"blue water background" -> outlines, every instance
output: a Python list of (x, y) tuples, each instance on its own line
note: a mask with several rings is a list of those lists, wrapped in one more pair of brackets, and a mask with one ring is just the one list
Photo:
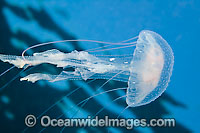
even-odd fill
[[(45, 0), (41, 1), (33, 0), (26, 1), (18, 0), (2, 0), (1, 2), (1, 42), (0, 53), (13, 54), (19, 55), (23, 50), (29, 46), (37, 43), (51, 41), (67, 39), (85, 39), (100, 40), (112, 42), (118, 42), (138, 35), (140, 31), (145, 29), (155, 31), (164, 37), (173, 49), (175, 61), (172, 77), (164, 96), (157, 99), (167, 113), (161, 114), (162, 118), (175, 118), (178, 124), (176, 128), (169, 130), (176, 131), (191, 131), (198, 132), (200, 123), (198, 119), (200, 119), (200, 101), (199, 97), (200, 91), (199, 83), (200, 67), (199, 50), (200, 46), (199, 41), (200, 36), (199, 32), (200, 28), (200, 1), (196, 0), (169, 0), (163, 1), (149, 0), (95, 0), (97, 1), (89, 0), (61, 0), (57, 1), (53, 0)], [(41, 113), (43, 103), (39, 104), (34, 102), (35, 97), (25, 97), (25, 91), (20, 91), (19, 86), (13, 93), (12, 88), (17, 84), (25, 84), (19, 82), (19, 78), (14, 81), (14, 85), (9, 86), (2, 91), (0, 96), (1, 100), (0, 108), (2, 112), (0, 116), (7, 122), (0, 122), (3, 126), (0, 127), (1, 131), (9, 131), (8, 124), (19, 122), (18, 128), (14, 126), (13, 130), (21, 131), (25, 127), (22, 123), (23, 118), (29, 113), (27, 108), (32, 108), (26, 103), (20, 104), (18, 101), (16, 106), (13, 99), (17, 99), (23, 101), (26, 99), (32, 99), (32, 105), (41, 107), (40, 111), (34, 111), (38, 114)], [(70, 89), (70, 83), (66, 82), (50, 84), (42, 81), (39, 86), (42, 88), (42, 84), (48, 84), (49, 88), (42, 91), (43, 97), (46, 90), (49, 93), (59, 92), (58, 96), (62, 96), (60, 93)], [(66, 45), (57, 44), (56, 47), (66, 52), (76, 49), (73, 44), (66, 43)], [(136, 132), (149, 131), (147, 132), (161, 131), (161, 129), (146, 128), (142, 129), (138, 128)], [(92, 44), (88, 45), (84, 43), (79, 43), (79, 49), (93, 48)], [(11, 79), (4, 77), (1, 82), (1, 86)], [(10, 66), (4, 66), (2, 62), (1, 73)], [(158, 113), (160, 110), (155, 106), (151, 109)], [(34, 91), (27, 87), (27, 91)], [(48, 16), (49, 19), (45, 19), (43, 16)], [(121, 53), (126, 53), (126, 50), (122, 50)], [(33, 94), (40, 95), (39, 91)], [(53, 99), (49, 98), (49, 100), (56, 101), (57, 99)], [(119, 129), (113, 129), (111, 130), (123, 131)], [(19, 112), (23, 109), (24, 114)], [(29, 83), (26, 87), (33, 85)], [(62, 107), (59, 106), (61, 110), (62, 113)], [(164, 128), (163, 131), (169, 129)], [(31, 54), (33, 50), (28, 53)], [(134, 117), (134, 113), (131, 112)]]

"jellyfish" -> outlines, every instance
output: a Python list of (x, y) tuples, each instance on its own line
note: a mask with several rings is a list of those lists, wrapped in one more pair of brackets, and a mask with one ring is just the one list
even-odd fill
[[(106, 43), (110, 44), (103, 47), (107, 47), (113, 45), (123, 45), (122, 47), (110, 48), (113, 49), (117, 49), (135, 46), (134, 52), (129, 56), (117, 55), (104, 56), (98, 55), (93, 54), (93, 51), (89, 50), (83, 51), (79, 51), (75, 50), (69, 53), (65, 53), (55, 49), (48, 50), (43, 52), (34, 53), (33, 56), (26, 56), (24, 55), (27, 50), (40, 46), (51, 44), (56, 42), (45, 43), (31, 46), (22, 53), (22, 56), (6, 55), (0, 54), (0, 60), (4, 62), (8, 62), (19, 68), (26, 68), (31, 66), (35, 66), (43, 63), (47, 63), (55, 65), (58, 67), (63, 68), (63, 71), (59, 74), (55, 75), (40, 73), (33, 73), (21, 78), (20, 81), (29, 81), (33, 83), (39, 80), (46, 80), (50, 82), (53, 82), (61, 80), (80, 80), (97, 79), (101, 79), (114, 80), (127, 83), (126, 94), (126, 99), (127, 107), (135, 107), (147, 104), (153, 101), (159, 97), (166, 89), (170, 80), (172, 73), (174, 61), (173, 51), (167, 42), (158, 34), (152, 31), (144, 30), (140, 32), (136, 42), (126, 43), (133, 39), (118, 43)], [(107, 42), (87, 40), (65, 40), (59, 42), (74, 41), (81, 41), (88, 42), (105, 43)], [(65, 71), (64, 68), (73, 67), (75, 71)], [(111, 50), (109, 49), (105, 49), (101, 51)], [(102, 50), (95, 50), (100, 51)]]
[[(122, 98), (126, 98), (127, 107), (116, 117), (118, 118), (128, 107), (135, 107), (144, 105), (149, 103), (153, 101), (159, 97), (166, 89), (170, 80), (172, 73), (174, 61), (173, 51), (167, 42), (158, 34), (152, 31), (144, 30), (139, 33), (139, 35), (130, 39), (117, 43), (106, 42), (89, 40), (65, 40), (45, 43), (34, 45), (28, 48), (22, 52), (22, 56), (8, 55), (0, 54), (0, 60), (15, 65), (0, 74), (0, 77), (15, 67), (26, 69), (29, 67), (34, 66), (45, 63), (54, 64), (56, 67), (63, 68), (62, 72), (58, 75), (54, 75), (42, 73), (33, 73), (21, 78), (20, 81), (29, 81), (33, 83), (39, 80), (45, 80), (49, 82), (55, 82), (61, 80), (84, 80), (93, 79), (89, 82), (99, 79), (106, 79), (107, 81), (101, 86), (97, 89), (101, 88), (111, 80), (127, 83), (127, 87), (123, 88), (115, 88), (110, 90), (95, 94), (83, 100), (77, 104), (77, 106), (83, 103), (82, 108), (90, 99), (102, 94), (111, 92), (119, 90), (126, 90), (126, 95), (121, 96), (113, 100), (112, 103)], [(90, 49), (83, 51), (79, 51), (75, 50), (69, 53), (65, 53), (60, 51), (56, 49), (47, 50), (43, 52), (39, 52), (35, 53), (31, 56), (25, 56), (26, 51), (37, 47), (61, 42), (72, 42), (77, 41), (98, 43), (109, 44), (101, 47)], [(111, 54), (109, 55), (95, 54), (95, 52), (101, 52), (113, 50), (118, 49), (120, 50), (125, 48), (133, 49), (133, 53), (124, 55), (117, 55)], [(38, 116), (37, 118), (39, 118), (59, 102), (57, 102), (51, 106)], [(75, 69), (72, 71), (67, 71), (64, 69), (69, 67)], [(101, 112), (105, 108), (103, 107), (93, 116), (95, 116)], [(76, 91), (81, 87), (79, 87), (67, 95), (68, 96)], [(112, 46), (118, 46), (114, 48), (106, 48)], [(137, 41), (131, 41), (137, 38)], [(105, 105), (109, 106), (109, 103)], [(127, 49), (127, 54), (129, 51)], [(65, 129), (63, 127), (62, 131)]]

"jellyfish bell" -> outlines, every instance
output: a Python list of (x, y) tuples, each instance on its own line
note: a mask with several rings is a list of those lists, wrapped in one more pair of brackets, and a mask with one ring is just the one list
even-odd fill
[[(60, 80), (73, 80), (102, 79), (115, 80), (125, 82), (128, 84), (126, 99), (128, 106), (133, 107), (143, 105), (149, 103), (159, 97), (165, 90), (168, 84), (172, 71), (174, 58), (173, 53), (170, 47), (167, 43), (161, 36), (154, 32), (145, 30), (140, 32), (137, 42), (127, 43), (109, 43), (117, 45), (117, 44), (124, 45), (126, 44), (123, 48), (132, 46), (133, 43), (136, 47), (133, 54), (129, 57), (117, 56), (112, 56), (108, 58), (107, 56), (98, 56), (91, 53), (93, 52), (83, 51), (73, 51), (70, 53), (64, 53), (56, 49), (49, 50), (42, 52), (38, 53), (34, 53), (33, 56), (20, 56), (4, 55), (0, 55), (0, 60), (11, 63), (12, 64), (19, 68), (23, 68), (27, 63), (29, 66), (33, 66), (44, 63), (54, 64), (57, 67), (62, 67), (63, 69), (67, 67), (72, 67), (76, 70), (70, 72), (63, 70), (59, 75), (55, 75), (39, 73), (30, 74), (20, 79), (20, 81), (26, 80), (34, 83), (39, 80), (47, 80), (53, 82)], [(33, 48), (39, 46), (45, 45), (50, 43), (44, 43), (29, 48)], [(89, 41), (91, 42), (95, 42), (102, 43), (97, 41)], [(79, 40), (70, 40), (73, 41), (81, 41)], [(81, 40), (86, 42), (89, 40)]]
[(168, 44), (161, 36), (154, 32), (146, 30), (140, 32), (139, 36), (133, 56), (133, 58), (130, 64), (130, 75), (128, 83), (127, 94), (126, 101), (128, 105), (132, 107), (139, 106), (147, 104), (156, 99), (165, 91), (169, 83), (172, 72), (174, 62), (174, 58), (173, 53), (171, 48)]

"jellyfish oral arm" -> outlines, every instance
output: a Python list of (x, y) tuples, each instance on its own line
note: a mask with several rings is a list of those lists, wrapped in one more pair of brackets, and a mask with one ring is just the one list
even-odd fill
[[(23, 68), (25, 64), (25, 63), (21, 56), (10, 55), (6, 55), (0, 54), (0, 60), (4, 62), (9, 62), (9, 63), (14, 65), (19, 68)], [(26, 58), (28, 59), (30, 57), (27, 56)]]
[(104, 74), (106, 77), (106, 73), (116, 73), (120, 71), (124, 71), (127, 73), (129, 70), (129, 65), (124, 65), (117, 63), (113, 63), (113, 58), (110, 60), (104, 60), (104, 58), (100, 58), (90, 54), (87, 52), (83, 51), (77, 52), (79, 51), (73, 51), (70, 53), (63, 53), (56, 49), (52, 49), (47, 51), (38, 53), (34, 53), (33, 56), (24, 56), (24, 59), (20, 56), (5, 55), (1, 55), (0, 58), (2, 61), (11, 63), (12, 64), (19, 68), (23, 68), (27, 63), (29, 66), (33, 66), (38, 65), (43, 63), (47, 63), (56, 65), (56, 67), (60, 67), (64, 68), (67, 67), (71, 67), (75, 68), (75, 72), (70, 72), (64, 71), (60, 73), (62, 74), (57, 75), (43, 74), (39, 73), (31, 74), (25, 77), (20, 79), (21, 81), (26, 80), (33, 82), (37, 81), (38, 80), (45, 80), (54, 81), (66, 79), (71, 79), (73, 80), (78, 79), (82, 79), (86, 80), (91, 77), (91, 76), (96, 75), (95, 77), (101, 79), (99, 78), (104, 78), (105, 80)]

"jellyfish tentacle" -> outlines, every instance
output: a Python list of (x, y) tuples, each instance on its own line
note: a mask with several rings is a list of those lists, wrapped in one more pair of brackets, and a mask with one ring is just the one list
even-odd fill
[[(98, 49), (106, 47), (113, 46), (113, 44), (110, 44), (105, 46), (89, 49), (90, 50), (85, 50), (86, 52), (97, 52), (111, 50), (116, 49), (125, 48), (123, 47), (114, 48), (99, 50), (95, 50)], [(127, 40), (122, 41), (119, 43), (123, 43), (120, 45), (128, 45), (137, 43), (137, 41), (129, 43), (125, 43), (127, 42), (138, 38), (138, 36), (131, 38)], [(134, 44), (133, 46), (135, 46)], [(92, 51), (92, 50), (93, 50), (94, 51)]]
[(14, 68), (16, 67), (14, 66), (13, 66), (9, 68), (0, 74), (0, 78), (2, 76)]
[[(112, 89), (107, 91), (101, 92), (92, 96), (89, 97), (81, 101), (77, 104), (75, 105), (78, 106), (81, 104), (82, 104), (89, 99), (91, 99), (97, 96), (108, 93), (113, 92), (117, 90), (125, 90), (128, 88), (114, 88), (116, 89)], [(64, 114), (65, 113), (69, 111), (70, 110), (65, 110), (67, 111), (63, 111), (65, 112), (63, 113), (59, 116), (55, 119), (57, 119), (61, 118)], [(47, 128), (43, 128), (40, 132), (45, 130)], [(74, 106), (71, 106), (73, 107), (70, 107), (71, 110)]]
[(28, 67), (24, 67), (23, 70), (22, 70), (15, 76), (10, 80), (8, 81), (10, 82), (8, 82), (0, 88), (0, 92), (1, 91), (6, 87), (17, 78), (22, 74), (20, 73), (23, 73), (27, 68)]
[(101, 49), (107, 47), (112, 46), (110, 43), (109, 45), (101, 46), (102, 47), (93, 48), (85, 50), (83, 51), (89, 52), (91, 50)]
[(117, 55), (108, 55), (104, 54), (106, 55), (93, 54), (94, 56), (101, 57), (111, 57), (109, 56), (114, 57), (125, 57), (132, 58), (133, 54), (129, 54)]
[(115, 99), (108, 103), (98, 111), (97, 111), (93, 117), (93, 118), (103, 111), (105, 108), (106, 107), (110, 105), (112, 103), (123, 98), (127, 96), (129, 94), (124, 95), (119, 97), (118, 97)]
[[(108, 103), (106, 103), (106, 105), (96, 112), (92, 117), (92, 119), (100, 113), (105, 109), (105, 107), (109, 106), (110, 104), (119, 100), (123, 98), (127, 97), (128, 94), (118, 97), (110, 102)], [(83, 129), (85, 128), (84, 126)]]
[[(121, 71), (119, 72), (113, 76), (108, 80), (101, 85), (94, 93), (95, 94), (97, 92), (106, 85), (109, 81), (114, 80), (112, 79), (124, 71)], [(90, 99), (86, 100), (81, 106), (82, 109), (85, 105)], [(81, 110), (79, 110), (75, 113), (74, 114), (73, 116), (74, 116)], [(73, 117), (72, 116), (72, 118), (73, 118)]]
[[(79, 87), (78, 87), (72, 91), (71, 91), (64, 96), (53, 104), (46, 109), (39, 115), (35, 118), (38, 119), (40, 118), (46, 113), (54, 107), (63, 100), (64, 100), (64, 98), (68, 97), (77, 91), (81, 88), (83, 87), (81, 86)], [(95, 79), (91, 80), (86, 83), (89, 84), (97, 80)], [(28, 130), (30, 128), (26, 127), (23, 131), (24, 132)], [(46, 128), (44, 128), (39, 132), (41, 132)]]
[[(29, 47), (22, 52), (22, 57), (24, 57), (24, 55), (26, 52), (27, 51), (34, 48), (47, 45), (58, 43), (71, 42), (91, 42), (105, 44), (120, 45), (125, 45), (132, 44), (132, 42), (130, 43), (116, 42), (118, 43), (107, 42), (92, 40), (86, 40), (81, 39), (77, 40), (67, 40), (55, 41), (43, 43), (37, 44)], [(25, 61), (25, 58), (24, 59)]]
[[(85, 99), (81, 101), (77, 104), (76, 105), (78, 106), (83, 103), (89, 99), (91, 99), (97, 96), (108, 93), (118, 90), (125, 90), (128, 88), (116, 88), (114, 89), (113, 89), (106, 91), (98, 93)], [(59, 118), (63, 116), (63, 115), (64, 114), (60, 115), (60, 117)], [(73, 107), (72, 106), (72, 108), (73, 108)]]
[(125, 110), (126, 110), (130, 107), (132, 106), (128, 105), (127, 107), (123, 109), (117, 117), (117, 120), (121, 115), (122, 114), (123, 114)]
[[(44, 111), (38, 116), (37, 115), (37, 119), (38, 119), (52, 108), (60, 102), (66, 97), (68, 97), (73, 94), (73, 93), (77, 91), (81, 88), (83, 87), (81, 86), (79, 87), (78, 87), (64, 96), (59, 100), (57, 101), (52, 105)], [(95, 81), (97, 79), (92, 79), (94, 80), (90, 80), (89, 82), (86, 83), (89, 84)]]
[[(88, 52), (92, 50), (100, 49), (106, 47), (113, 46), (113, 44), (109, 44), (109, 45), (99, 47), (86, 50), (84, 51)], [(124, 43), (138, 38), (138, 36), (131, 38), (120, 42), (118, 43), (122, 43), (123, 46), (124, 44)], [(131, 44), (133, 44), (137, 42), (135, 41), (136, 42), (131, 42)], [(129, 45), (128, 43), (127, 45)]]
[[(85, 98), (85, 102), (82, 103), (81, 101), (80, 104), (82, 104), (80, 108), (84, 108), (83, 107), (90, 99), (102, 94), (104, 94), (104, 92), (107, 93), (111, 91), (105, 91), (101, 93), (100, 93), (93, 97), (86, 99)], [(79, 108), (72, 116), (71, 118), (75, 118), (74, 117), (80, 110)], [(115, 91), (121, 89), (125, 89), (123, 88), (118, 88), (115, 90), (116, 89), (112, 89)], [(63, 127), (60, 132), (63, 132), (66, 127)], [(128, 95), (125, 95), (120, 98), (127, 96)], [(76, 105), (79, 106), (79, 103)]]
[(133, 37), (129, 39), (122, 41), (120, 42), (127, 42), (138, 38), (140, 36), (137, 36)]
[[(113, 50), (125, 48), (136, 46), (134, 43), (133, 45), (129, 45), (120, 47), (112, 48), (99, 50), (91, 51), (89, 51), (90, 53), (95, 52), (99, 52), (104, 51)], [(135, 43), (136, 43), (136, 42), (135, 41)]]
[[(126, 96), (130, 94), (128, 94), (118, 97), (110, 102), (108, 103), (103, 107), (94, 115), (93, 116), (92, 118), (91, 116), (92, 119), (105, 109), (105, 107), (109, 105), (114, 102), (116, 102), (116, 101), (126, 97), (128, 97)], [(74, 117), (78, 112), (80, 110), (76, 111), (76, 112), (72, 117), (73, 119)], [(66, 127), (63, 127), (60, 132), (63, 132)], [(85, 105), (85, 101), (82, 105), (84, 106)], [(79, 107), (82, 108), (82, 107), (83, 106)], [(85, 128), (84, 126), (83, 128)], [(87, 101), (86, 100), (86, 102), (87, 102)], [(125, 110), (124, 109), (124, 111), (125, 111)], [(121, 112), (120, 111), (120, 113), (121, 113)]]

